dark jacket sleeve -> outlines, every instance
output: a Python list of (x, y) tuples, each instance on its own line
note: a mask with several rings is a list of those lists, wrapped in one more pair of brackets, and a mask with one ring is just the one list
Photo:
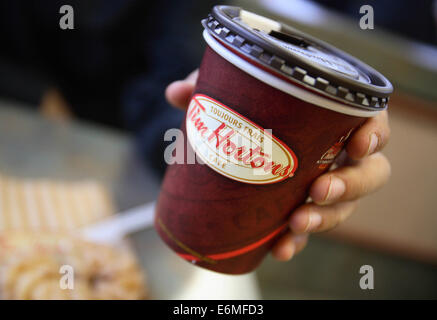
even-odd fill
[[(9, 75), (0, 74), (0, 93), (12, 95), (22, 98), (27, 94), (29, 103), (37, 104), (40, 96), (49, 85), (58, 88), (67, 100), (75, 116), (81, 119), (105, 124), (114, 127), (123, 127), (134, 134), (141, 155), (146, 162), (162, 173), (165, 167), (163, 152), (165, 148), (163, 137), (166, 129), (179, 127), (184, 113), (170, 107), (164, 97), (165, 88), (172, 81), (183, 78), (199, 65), (204, 46), (200, 20), (206, 16), (216, 2), (209, 0), (189, 0), (185, 1), (171, 0), (150, 1), (138, 0), (72, 0), (68, 2), (74, 9), (74, 30), (61, 30), (59, 26), (59, 9), (65, 2), (61, 0), (45, 0), (43, 7), (38, 0), (5, 0), (0, 3), (0, 34), (1, 38), (0, 55), (0, 68), (5, 60), (3, 71), (10, 70)], [(12, 85), (14, 78), (10, 75), (17, 75), (16, 86)], [(41, 74), (33, 71), (41, 69)], [(29, 88), (27, 93), (22, 91)]]
[(138, 149), (146, 161), (162, 174), (166, 166), (163, 155), (165, 147), (170, 143), (163, 140), (166, 130), (173, 128), (179, 128), (184, 115), (182, 111), (171, 107), (165, 100), (164, 96), (165, 88), (170, 82), (184, 78), (199, 65), (205, 45), (202, 36), (202, 27), (200, 21), (206, 16), (213, 5), (213, 1), (172, 1), (171, 10), (158, 10), (152, 21), (153, 31), (148, 30), (143, 33), (145, 37), (143, 51), (148, 66), (147, 71), (135, 77), (124, 88), (122, 99), (122, 108), (127, 126), (135, 132)]

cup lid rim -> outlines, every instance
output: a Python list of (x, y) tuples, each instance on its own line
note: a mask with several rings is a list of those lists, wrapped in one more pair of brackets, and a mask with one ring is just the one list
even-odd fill
[[(394, 91), (390, 81), (377, 71), (360, 60), (327, 43), (300, 31), (281, 22), (262, 17), (235, 6), (218, 5), (214, 7), (210, 15), (201, 22), (206, 30), (215, 37), (228, 45), (251, 60), (261, 64), (286, 77), (295, 82), (320, 92), (325, 95), (344, 100), (347, 104), (370, 110), (382, 110), (386, 108), (389, 96)], [(241, 22), (242, 13), (253, 15), (274, 23), (275, 30), (270, 34), (283, 36), (296, 42), (287, 46), (287, 42), (282, 43), (282, 38), (278, 41), (274, 38)], [(302, 49), (295, 44), (302, 43)]]

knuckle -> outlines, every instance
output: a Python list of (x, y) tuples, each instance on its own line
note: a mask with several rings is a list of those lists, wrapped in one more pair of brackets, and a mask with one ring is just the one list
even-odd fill
[(364, 179), (356, 179), (355, 183), (355, 187), (353, 191), (354, 191), (354, 195), (353, 199), (355, 199), (363, 195), (368, 194), (371, 190), (371, 185)]
[(388, 115), (387, 111), (385, 111), (381, 113), (381, 118), (379, 128), (380, 134), (379, 139), (380, 137), (380, 142), (378, 147), (379, 150), (385, 146), (388, 142), (390, 138), (391, 134), (391, 130), (388, 119)]
[(352, 201), (344, 203), (342, 205), (337, 211), (332, 223), (331, 228), (331, 229), (337, 227), (339, 224), (343, 222), (356, 210), (358, 201)]
[(391, 165), (388, 159), (381, 152), (377, 152), (366, 159), (357, 166), (346, 168), (343, 171), (342, 177), (346, 183), (346, 190), (344, 198), (346, 200), (355, 200), (376, 190), (386, 184), (390, 177), (391, 173)]
[(363, 171), (355, 167), (346, 167), (343, 171), (342, 178), (346, 185), (346, 189), (345, 193), (343, 197), (345, 199), (355, 199), (359, 197), (368, 192), (370, 187), (367, 180), (363, 175)]
[(341, 215), (341, 221), (343, 221), (345, 220), (357, 209), (359, 201), (357, 200), (353, 200), (346, 203), (345, 202), (345, 207)]
[(387, 124), (385, 131), (385, 143), (387, 143), (391, 136), (392, 131), (390, 126)]
[(338, 204), (331, 208), (332, 211), (326, 214), (322, 215), (322, 222), (320, 226), (316, 232), (322, 232), (331, 230), (335, 228), (340, 224), (346, 220), (355, 211), (359, 204), (359, 200), (354, 200), (350, 201), (344, 202)]
[(392, 169), (391, 164), (387, 157), (383, 154), (379, 152), (375, 154), (373, 158), (376, 159), (375, 167), (379, 169), (380, 184), (384, 184), (387, 182), (391, 175)]
[(388, 143), (390, 138), (391, 132), (391, 131), (390, 127), (387, 126), (386, 128), (382, 129), (380, 134), (379, 135), (379, 144), (377, 148), (377, 150), (380, 150), (385, 147)]
[(383, 182), (386, 183), (390, 177), (392, 172), (392, 168), (391, 164), (388, 159), (388, 158), (381, 154), (382, 156), (383, 167), (384, 169), (385, 174), (385, 178)]

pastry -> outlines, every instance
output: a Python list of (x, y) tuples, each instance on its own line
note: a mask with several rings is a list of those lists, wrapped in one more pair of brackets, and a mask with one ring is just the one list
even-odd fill
[(146, 294), (143, 275), (134, 257), (129, 250), (124, 250), (105, 245), (91, 243), (74, 236), (56, 234), (40, 233), (8, 232), (0, 234), (0, 299), (7, 299), (141, 299), (146, 298)]

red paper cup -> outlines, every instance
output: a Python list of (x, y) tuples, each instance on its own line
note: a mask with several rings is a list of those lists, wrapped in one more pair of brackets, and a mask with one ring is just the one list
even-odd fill
[(289, 217), (293, 210), (306, 200), (311, 183), (329, 168), (352, 132), (369, 118), (385, 109), (392, 86), (384, 76), (360, 61), (325, 43), (278, 22), (248, 12), (236, 7), (216, 6), (210, 16), (203, 21), (205, 39), (208, 45), (200, 69), (198, 81), (182, 129), (185, 138), (177, 141), (187, 156), (195, 153), (200, 162), (192, 164), (188, 156), (184, 164), (168, 165), (157, 206), (155, 226), (165, 243), (184, 259), (201, 267), (228, 274), (242, 274), (254, 270), (276, 241), (287, 229)]

